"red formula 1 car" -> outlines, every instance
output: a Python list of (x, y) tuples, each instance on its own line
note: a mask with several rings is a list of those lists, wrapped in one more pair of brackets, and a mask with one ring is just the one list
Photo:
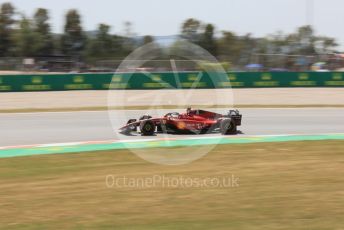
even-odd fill
[(238, 110), (231, 110), (225, 115), (203, 110), (193, 110), (189, 107), (186, 112), (181, 114), (176, 112), (168, 113), (164, 116), (159, 118), (153, 118), (148, 115), (141, 116), (139, 120), (133, 119), (129, 120), (126, 125), (119, 129), (121, 133), (128, 135), (132, 132), (136, 132), (140, 130), (141, 135), (145, 136), (149, 136), (153, 135), (157, 132), (164, 133), (177, 133), (184, 134), (188, 133), (199, 134), (203, 134), (215, 132), (219, 132), (224, 135), (237, 133), (237, 126), (241, 125), (242, 116)]

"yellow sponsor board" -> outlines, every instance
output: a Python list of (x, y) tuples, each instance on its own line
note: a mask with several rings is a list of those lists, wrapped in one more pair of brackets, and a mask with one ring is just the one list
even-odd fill
[(51, 90), (51, 86), (49, 85), (23, 85), (22, 88), (22, 90), (27, 91), (40, 91)]
[(245, 83), (243, 82), (231, 82), (232, 87), (241, 87), (245, 86)]
[(344, 86), (344, 81), (325, 81), (325, 85), (328, 86)]
[(235, 74), (229, 74), (228, 76), (228, 80), (231, 81), (235, 81), (237, 78)]
[(8, 85), (0, 85), (0, 91), (8, 91), (12, 90), (12, 87)]
[(219, 82), (219, 86), (222, 87), (242, 87), (246, 84), (243, 82)]
[(79, 84), (84, 82), (84, 77), (82, 76), (74, 76), (73, 78), (73, 82), (76, 83), (78, 83)]
[(263, 73), (261, 77), (261, 80), (268, 81), (269, 81), (273, 78), (272, 77), (270, 73)]
[(292, 86), (315, 86), (318, 84), (314, 81), (291, 81), (290, 84)]
[(200, 77), (196, 74), (189, 74), (188, 77), (188, 81), (197, 81)]
[(31, 83), (34, 84), (40, 84), (44, 81), (43, 80), (41, 76), (33, 76), (31, 79)]
[(157, 81), (157, 82), (161, 81), (161, 76), (159, 75), (152, 75), (151, 78), (153, 81)]
[(203, 87), (202, 88), (207, 86), (207, 83), (205, 82), (182, 82), (181, 85), (182, 87), (189, 88), (199, 88)]
[(143, 84), (143, 88), (171, 88), (170, 84), (165, 82), (155, 82), (153, 83), (145, 83)]
[(260, 81), (256, 82), (253, 82), (253, 85), (257, 87), (270, 87), (279, 86), (279, 82), (277, 81)]
[(12, 87), (9, 85), (4, 85), (3, 82), (2, 78), (0, 76), (0, 91), (8, 91), (12, 90)]
[(112, 82), (121, 82), (122, 80), (122, 75), (121, 75), (115, 74), (117, 75), (113, 75), (112, 80)]
[(90, 84), (67, 84), (63, 86), (65, 87), (64, 88), (68, 90), (82, 90), (87, 89), (91, 89), (94, 87)]
[(108, 89), (121, 89), (130, 88), (128, 84), (126, 83), (113, 83), (109, 84), (103, 84), (103, 88)]
[(342, 80), (343, 78), (342, 79), (342, 74), (340, 73), (334, 73), (332, 77), (332, 80)]
[(308, 80), (309, 78), (309, 74), (305, 73), (300, 73), (298, 77), (299, 80), (304, 81)]

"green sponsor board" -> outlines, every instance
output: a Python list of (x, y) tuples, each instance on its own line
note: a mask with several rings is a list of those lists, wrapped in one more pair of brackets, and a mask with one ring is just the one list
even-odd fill
[(168, 72), (163, 73), (119, 73), (113, 74), (109, 73), (85, 74), (47, 74), (25, 75), (0, 75), (0, 92), (42, 91), (81, 90), (97, 90), (118, 89), (173, 89), (177, 88), (188, 89), (193, 88), (197, 89), (216, 88), (260, 88), (283, 87), (344, 87), (344, 73), (338, 72), (241, 72), (220, 73), (198, 72), (180, 72), (176, 73)]
[(228, 77), (231, 82), (223, 82), (224, 86), (230, 85), (234, 88), (260, 88), (283, 87), (344, 87), (344, 82), (343, 73), (339, 72), (265, 72), (261, 73), (255, 72), (252, 73), (248, 72), (241, 72), (239, 73), (228, 73)]

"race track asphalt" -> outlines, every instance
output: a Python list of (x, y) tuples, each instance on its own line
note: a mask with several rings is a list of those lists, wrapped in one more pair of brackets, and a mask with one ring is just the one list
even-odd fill
[[(107, 111), (87, 111), (85, 112), (58, 112), (36, 113), (16, 113), (0, 114), (0, 146), (24, 145), (89, 141), (96, 141), (116, 139), (128, 140), (142, 138), (146, 138), (139, 135), (135, 136), (126, 136), (116, 133), (120, 125), (115, 124), (113, 128)], [(279, 109), (239, 109), (243, 116), (243, 124), (239, 129), (241, 133), (237, 135), (272, 135), (295, 134), (313, 134), (336, 133), (344, 133), (344, 108), (295, 108)], [(123, 111), (110, 112), (110, 116), (114, 119), (119, 120), (118, 124), (125, 123), (127, 118), (137, 118), (141, 115), (147, 113), (144, 111), (131, 110), (133, 111), (125, 111), (126, 117)], [(166, 136), (163, 133), (152, 138), (161, 138)], [(224, 112), (227, 110), (221, 109), (215, 109), (219, 112)], [(158, 111), (164, 113), (169, 111)], [(210, 135), (220, 135), (218, 134), (207, 134)], [(183, 137), (181, 134), (177, 137)]]

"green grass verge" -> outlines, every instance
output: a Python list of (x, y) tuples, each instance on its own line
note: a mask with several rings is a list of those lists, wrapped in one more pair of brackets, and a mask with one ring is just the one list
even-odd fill
[[(0, 159), (0, 228), (5, 229), (136, 229), (140, 230), (163, 229), (253, 229), (314, 229), (341, 229), (344, 225), (344, 178), (344, 141), (312, 141), (302, 142), (219, 145), (205, 157), (190, 164), (179, 166), (169, 166), (155, 165), (142, 160), (126, 150), (92, 152), (63, 155), (35, 156)], [(179, 177), (200, 178), (224, 178), (233, 175), (239, 178), (238, 187), (168, 187), (157, 186), (136, 188), (122, 187), (107, 188), (105, 182), (106, 175), (113, 175), (119, 178), (125, 176), (129, 178), (150, 178), (155, 175), (163, 175), (169, 178)], [(170, 150), (163, 148), (162, 154)]]

